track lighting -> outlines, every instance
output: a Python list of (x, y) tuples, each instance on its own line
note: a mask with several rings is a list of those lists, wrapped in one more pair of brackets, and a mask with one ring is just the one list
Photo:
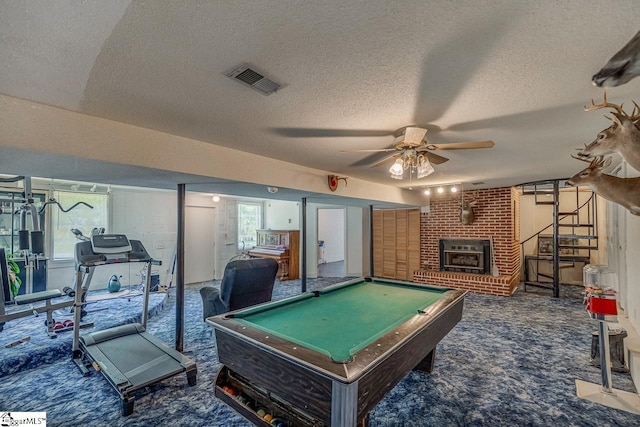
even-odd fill
[(435, 190), (438, 195), (455, 194), (459, 192), (462, 188), (462, 184), (443, 184), (436, 187), (423, 187), (423, 191), (426, 196), (432, 196), (432, 189)]

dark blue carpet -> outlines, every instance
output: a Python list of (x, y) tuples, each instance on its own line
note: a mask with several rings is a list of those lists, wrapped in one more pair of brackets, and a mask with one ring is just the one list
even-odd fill
[[(600, 381), (600, 371), (589, 363), (591, 333), (596, 327), (584, 311), (578, 288), (557, 299), (551, 298), (546, 291), (526, 293), (519, 291), (511, 298), (467, 295), (463, 319), (437, 347), (435, 371), (429, 375), (413, 371), (391, 391), (371, 413), (369, 426), (639, 426), (640, 416), (598, 405), (575, 397), (575, 378), (596, 383)], [(245, 426), (249, 424), (214, 397), (211, 384), (218, 369), (215, 344), (208, 326), (202, 322), (199, 286), (187, 288), (186, 301), (185, 347), (198, 362), (198, 385), (188, 388), (184, 374), (167, 380), (141, 393), (136, 402), (134, 414), (126, 418), (120, 417), (118, 396), (100, 374), (82, 377), (68, 353), (58, 354), (54, 360), (0, 378), (0, 411), (46, 411), (48, 426)], [(150, 319), (149, 330), (170, 345), (174, 343), (174, 298), (170, 295), (161, 312)], [(276, 282), (274, 300), (299, 293), (299, 281)], [(614, 388), (635, 391), (629, 374), (613, 373)], [(308, 287), (311, 291), (343, 279), (309, 279)], [(17, 347), (18, 351), (29, 352), (28, 343)], [(98, 317), (117, 309), (91, 314)]]

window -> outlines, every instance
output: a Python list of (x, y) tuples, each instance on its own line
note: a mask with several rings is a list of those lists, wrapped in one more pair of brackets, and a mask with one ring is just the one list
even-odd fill
[(90, 236), (93, 228), (108, 227), (108, 195), (104, 194), (86, 193), (55, 191), (54, 196), (57, 201), (65, 210), (69, 209), (77, 203), (82, 202), (92, 205), (93, 210), (82, 203), (68, 212), (64, 212), (52, 203), (46, 207), (50, 210), (51, 226), (50, 230), (53, 249), (53, 260), (73, 259), (75, 245), (78, 241), (71, 229), (78, 228), (86, 237)]
[(256, 203), (238, 203), (238, 249), (241, 250), (248, 249), (256, 246), (257, 230), (262, 229), (262, 204)]

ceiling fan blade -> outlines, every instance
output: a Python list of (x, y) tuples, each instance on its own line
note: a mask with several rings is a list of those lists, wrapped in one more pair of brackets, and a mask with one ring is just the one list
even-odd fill
[(426, 155), (430, 163), (438, 165), (447, 162), (449, 159), (445, 157), (436, 154), (430, 151), (425, 151), (427, 152), (421, 152)]
[(334, 129), (312, 128), (271, 128), (271, 131), (276, 134), (281, 136), (297, 138), (322, 137), (368, 137), (389, 136), (394, 133), (390, 131), (380, 130), (344, 129)]
[(393, 154), (393, 155), (386, 156), (386, 157), (370, 165), (370, 167), (376, 167), (380, 166), (384, 163), (398, 156), (397, 154)]
[(342, 150), (339, 152), (387, 152), (398, 151), (394, 148), (390, 148), (386, 149), (371, 149), (351, 150)]
[(469, 149), (490, 148), (495, 145), (493, 141), (488, 140), (484, 141), (479, 141), (463, 142), (440, 144), (428, 144), (428, 149), (433, 150), (448, 150)]

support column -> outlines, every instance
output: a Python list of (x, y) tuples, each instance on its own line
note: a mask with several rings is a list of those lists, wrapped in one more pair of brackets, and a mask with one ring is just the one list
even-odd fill
[(184, 308), (185, 296), (184, 273), (184, 268), (185, 228), (185, 219), (186, 201), (185, 203), (186, 188), (186, 184), (178, 184), (177, 189), (177, 241), (176, 264), (176, 325), (175, 348), (177, 351), (182, 352), (184, 347)]
[(301, 275), (301, 292), (307, 292), (307, 256), (306, 258), (307, 250), (307, 234), (306, 230), (307, 214), (307, 199), (302, 197), (302, 205), (301, 238), (301, 248), (302, 246), (301, 259), (302, 268)]

